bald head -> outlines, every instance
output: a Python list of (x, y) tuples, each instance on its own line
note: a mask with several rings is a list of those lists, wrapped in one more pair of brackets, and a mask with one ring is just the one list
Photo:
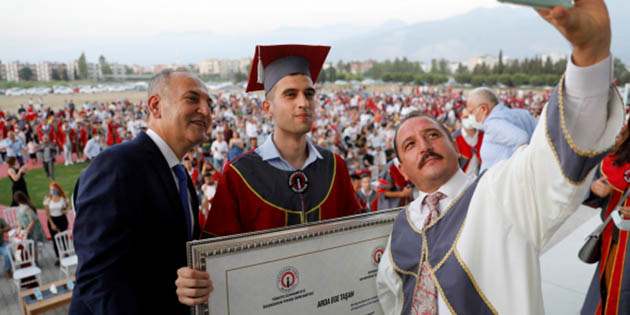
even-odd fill
[(497, 95), (490, 89), (486, 87), (480, 87), (471, 91), (469, 96), (469, 100), (476, 104), (486, 104), (492, 108), (499, 103)]

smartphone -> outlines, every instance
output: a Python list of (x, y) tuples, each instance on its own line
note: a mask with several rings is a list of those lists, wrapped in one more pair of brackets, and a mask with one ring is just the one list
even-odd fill
[(34, 291), (35, 296), (36, 300), (41, 300), (39, 301), (43, 300), (43, 296), (42, 292), (38, 289), (40, 288), (35, 288)]
[(538, 8), (549, 8), (561, 6), (559, 7), (565, 7), (569, 9), (573, 8), (574, 4), (573, 0), (497, 0), (500, 2), (505, 3), (509, 3), (513, 4), (522, 5)]

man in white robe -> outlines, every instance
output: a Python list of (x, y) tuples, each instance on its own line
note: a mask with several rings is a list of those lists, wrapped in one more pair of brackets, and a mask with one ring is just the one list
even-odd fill
[[(502, 161), (475, 179), (467, 176), (458, 168), (456, 151), (444, 127), (431, 118), (416, 116), (402, 120), (393, 141), (403, 170), (420, 191), (419, 197), (397, 216), (389, 242), (378, 269), (377, 288), (381, 304), (386, 314), (415, 314), (419, 305), (424, 306), (418, 297), (431, 289), (436, 297), (430, 314), (544, 314), (539, 258), (540, 251), (565, 219), (576, 210), (589, 188), (594, 168), (610, 149), (623, 124), (624, 112), (620, 97), (612, 85), (612, 57), (610, 53), (610, 22), (604, 0), (575, 1), (575, 8), (570, 11), (562, 8), (538, 12), (558, 29), (574, 46), (565, 74), (542, 114), (529, 146), (522, 146), (510, 159)], [(439, 215), (425, 226), (425, 221), (432, 207), (423, 203), (425, 197), (436, 192), (446, 197), (439, 201)], [(434, 289), (425, 285), (428, 278), (435, 285)], [(425, 278), (422, 271), (424, 265), (428, 267)]]

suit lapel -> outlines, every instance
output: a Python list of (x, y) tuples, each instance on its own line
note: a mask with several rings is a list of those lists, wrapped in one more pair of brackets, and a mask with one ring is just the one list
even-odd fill
[[(151, 166), (160, 179), (160, 181), (163, 186), (169, 201), (168, 207), (173, 215), (177, 217), (180, 222), (180, 224), (175, 225), (182, 231), (181, 233), (188, 239), (186, 225), (186, 219), (177, 188), (171, 169), (170, 169), (166, 160), (157, 146), (150, 137), (143, 132), (142, 132), (137, 136), (136, 140), (143, 144), (143, 145), (147, 151), (147, 161)], [(157, 183), (152, 183), (153, 185), (157, 185)]]

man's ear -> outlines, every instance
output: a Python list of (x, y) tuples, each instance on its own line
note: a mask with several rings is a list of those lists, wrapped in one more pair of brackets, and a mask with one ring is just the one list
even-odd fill
[(148, 110), (153, 118), (161, 118), (161, 98), (159, 95), (155, 94), (151, 95), (147, 101), (147, 104)]
[(273, 117), (270, 108), (272, 105), (270, 101), (268, 100), (264, 100), (262, 104), (262, 108), (263, 112), (267, 113), (268, 114), (272, 117)]

